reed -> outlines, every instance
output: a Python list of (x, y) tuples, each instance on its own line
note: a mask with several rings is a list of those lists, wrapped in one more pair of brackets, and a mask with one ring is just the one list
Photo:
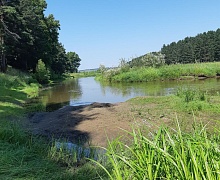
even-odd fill
[(151, 180), (160, 179), (178, 179), (183, 180), (187, 179), (191, 180), (198, 179), (209, 179), (216, 180), (220, 178), (220, 150), (219, 145), (220, 139), (220, 135), (219, 131), (211, 135), (207, 133), (206, 126), (199, 124), (194, 124), (194, 130), (190, 133), (185, 133), (181, 130), (177, 120), (177, 130), (162, 127), (150, 137), (146, 136), (143, 132), (134, 130), (129, 134), (133, 137), (131, 146), (124, 143), (118, 139), (116, 141), (109, 143), (109, 147), (107, 149), (107, 155), (112, 166), (112, 170), (110, 171), (106, 169), (100, 164), (99, 164), (107, 173), (110, 179), (114, 180), (115, 179), (119, 180), (126, 179), (147, 179)]

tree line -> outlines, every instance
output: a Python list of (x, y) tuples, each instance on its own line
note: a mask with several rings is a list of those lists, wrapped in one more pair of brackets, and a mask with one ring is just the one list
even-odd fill
[(0, 0), (0, 68), (2, 72), (6, 72), (7, 65), (11, 65), (12, 67), (27, 71), (35, 72), (36, 70), (37, 64), (40, 59), (51, 72), (52, 73), (61, 75), (66, 72), (76, 72), (81, 60), (78, 55), (74, 52), (66, 52), (65, 47), (58, 41), (60, 26), (59, 21), (54, 18), (53, 14), (45, 16), (44, 12), (47, 7), (46, 0)]
[(173, 64), (180, 63), (184, 64), (188, 63), (207, 62), (209, 62), (220, 61), (220, 29), (215, 30), (217, 31), (210, 31), (199, 34), (197, 36), (193, 37), (187, 37), (184, 39), (177, 42), (172, 42), (171, 44), (165, 45), (161, 48), (161, 53), (165, 55), (165, 63), (168, 64)]
[(209, 62), (213, 62), (220, 61), (220, 29), (215, 30), (217, 31), (210, 31), (198, 34), (197, 36), (193, 37), (187, 37), (184, 39), (177, 42), (173, 42), (167, 45), (163, 45), (163, 46), (159, 52), (151, 52), (141, 56), (134, 58), (130, 61), (127, 63), (132, 67), (139, 67), (144, 66), (157, 67), (166, 64), (185, 64), (190, 63)]

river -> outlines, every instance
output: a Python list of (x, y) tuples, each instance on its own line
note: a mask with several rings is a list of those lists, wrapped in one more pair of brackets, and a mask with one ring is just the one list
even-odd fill
[(89, 77), (83, 78), (69, 80), (61, 83), (57, 85), (50, 89), (45, 90), (40, 93), (40, 98), (42, 102), (46, 105), (48, 111), (52, 111), (64, 106), (67, 105), (75, 106), (80, 105), (89, 104), (94, 102), (113, 103), (123, 102), (131, 98), (139, 96), (163, 96), (169, 95), (175, 93), (176, 89), (181, 88), (194, 88), (211, 93), (211, 94), (215, 93), (220, 92), (220, 79), (216, 78), (212, 78), (203, 80), (198, 80), (166, 81), (160, 81), (140, 83), (101, 83), (93, 78), (95, 77)]

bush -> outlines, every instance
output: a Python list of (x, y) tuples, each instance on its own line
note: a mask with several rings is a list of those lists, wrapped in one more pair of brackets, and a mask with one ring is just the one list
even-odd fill
[(141, 66), (150, 67), (156, 67), (154, 68), (159, 67), (165, 65), (165, 55), (161, 54), (161, 52), (151, 52), (153, 53), (149, 53), (140, 57), (135, 58), (130, 61), (129, 63), (131, 67), (143, 67)]
[(130, 67), (128, 63), (125, 59), (121, 58), (123, 59), (120, 59), (120, 62), (119, 67), (122, 73), (123, 72), (128, 72), (130, 69)]
[(46, 67), (44, 62), (40, 59), (40, 61), (39, 59), (36, 67), (36, 69), (35, 78), (37, 79), (39, 83), (45, 84), (49, 83), (50, 77), (50, 72)]

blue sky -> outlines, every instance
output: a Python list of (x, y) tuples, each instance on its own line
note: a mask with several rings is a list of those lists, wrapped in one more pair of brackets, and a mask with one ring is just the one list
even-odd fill
[(76, 52), (82, 58), (80, 69), (98, 68), (100, 64), (110, 67), (118, 65), (121, 58), (129, 59), (135, 57), (154, 51), (159, 51), (163, 45), (182, 39), (188, 36), (194, 36), (200, 33), (220, 28), (220, 0), (46, 0), (48, 6), (45, 15), (52, 14), (60, 21), (61, 27), (59, 39), (64, 46), (67, 52), (70, 51)]

